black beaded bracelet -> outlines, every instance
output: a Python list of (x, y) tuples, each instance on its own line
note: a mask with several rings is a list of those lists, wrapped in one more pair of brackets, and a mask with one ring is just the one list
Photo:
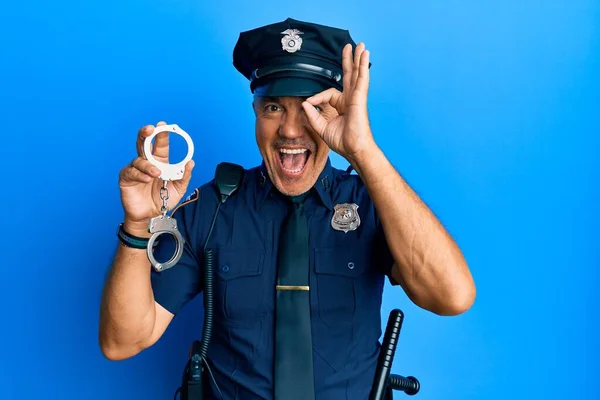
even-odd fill
[[(149, 238), (144, 238), (135, 236), (130, 234), (125, 231), (123, 227), (123, 223), (120, 223), (117, 232), (117, 236), (120, 240), (125, 246), (137, 249), (146, 249), (148, 245)], [(155, 247), (158, 241), (155, 241), (154, 245)]]

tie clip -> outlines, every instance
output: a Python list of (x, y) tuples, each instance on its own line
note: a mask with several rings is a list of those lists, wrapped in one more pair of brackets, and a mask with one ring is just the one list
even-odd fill
[(294, 290), (309, 291), (309, 286), (300, 286), (282, 285), (277, 285), (276, 288), (278, 290)]

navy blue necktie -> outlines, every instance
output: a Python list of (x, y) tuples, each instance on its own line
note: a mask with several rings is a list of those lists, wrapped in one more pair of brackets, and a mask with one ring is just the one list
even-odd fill
[(284, 225), (281, 235), (278, 256), (278, 270), (276, 299), (275, 366), (274, 370), (275, 400), (315, 400), (314, 389), (313, 358), (310, 311), (309, 282), (309, 250), (307, 222), (303, 202), (306, 195), (291, 198), (293, 208), (288, 219)]

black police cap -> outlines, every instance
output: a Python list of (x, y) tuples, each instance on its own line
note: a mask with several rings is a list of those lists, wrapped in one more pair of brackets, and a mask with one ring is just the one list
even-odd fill
[(345, 45), (351, 43), (354, 51), (356, 45), (347, 30), (297, 20), (289, 18), (284, 21), (241, 32), (233, 52), (233, 63), (236, 69), (250, 81), (250, 88), (252, 93), (263, 96), (310, 96), (332, 87), (342, 91), (342, 51)]

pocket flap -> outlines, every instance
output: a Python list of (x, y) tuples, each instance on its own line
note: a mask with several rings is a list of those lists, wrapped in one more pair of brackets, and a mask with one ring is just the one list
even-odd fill
[(213, 268), (217, 271), (218, 275), (222, 280), (227, 281), (241, 277), (254, 276), (261, 274), (262, 270), (262, 264), (263, 256), (262, 252), (255, 249), (223, 248), (213, 249), (215, 255)]
[(315, 248), (315, 273), (322, 274), (336, 275), (350, 277), (356, 277), (362, 275), (368, 267), (371, 260), (370, 256), (368, 252), (359, 247), (352, 248), (337, 246), (338, 247)]

